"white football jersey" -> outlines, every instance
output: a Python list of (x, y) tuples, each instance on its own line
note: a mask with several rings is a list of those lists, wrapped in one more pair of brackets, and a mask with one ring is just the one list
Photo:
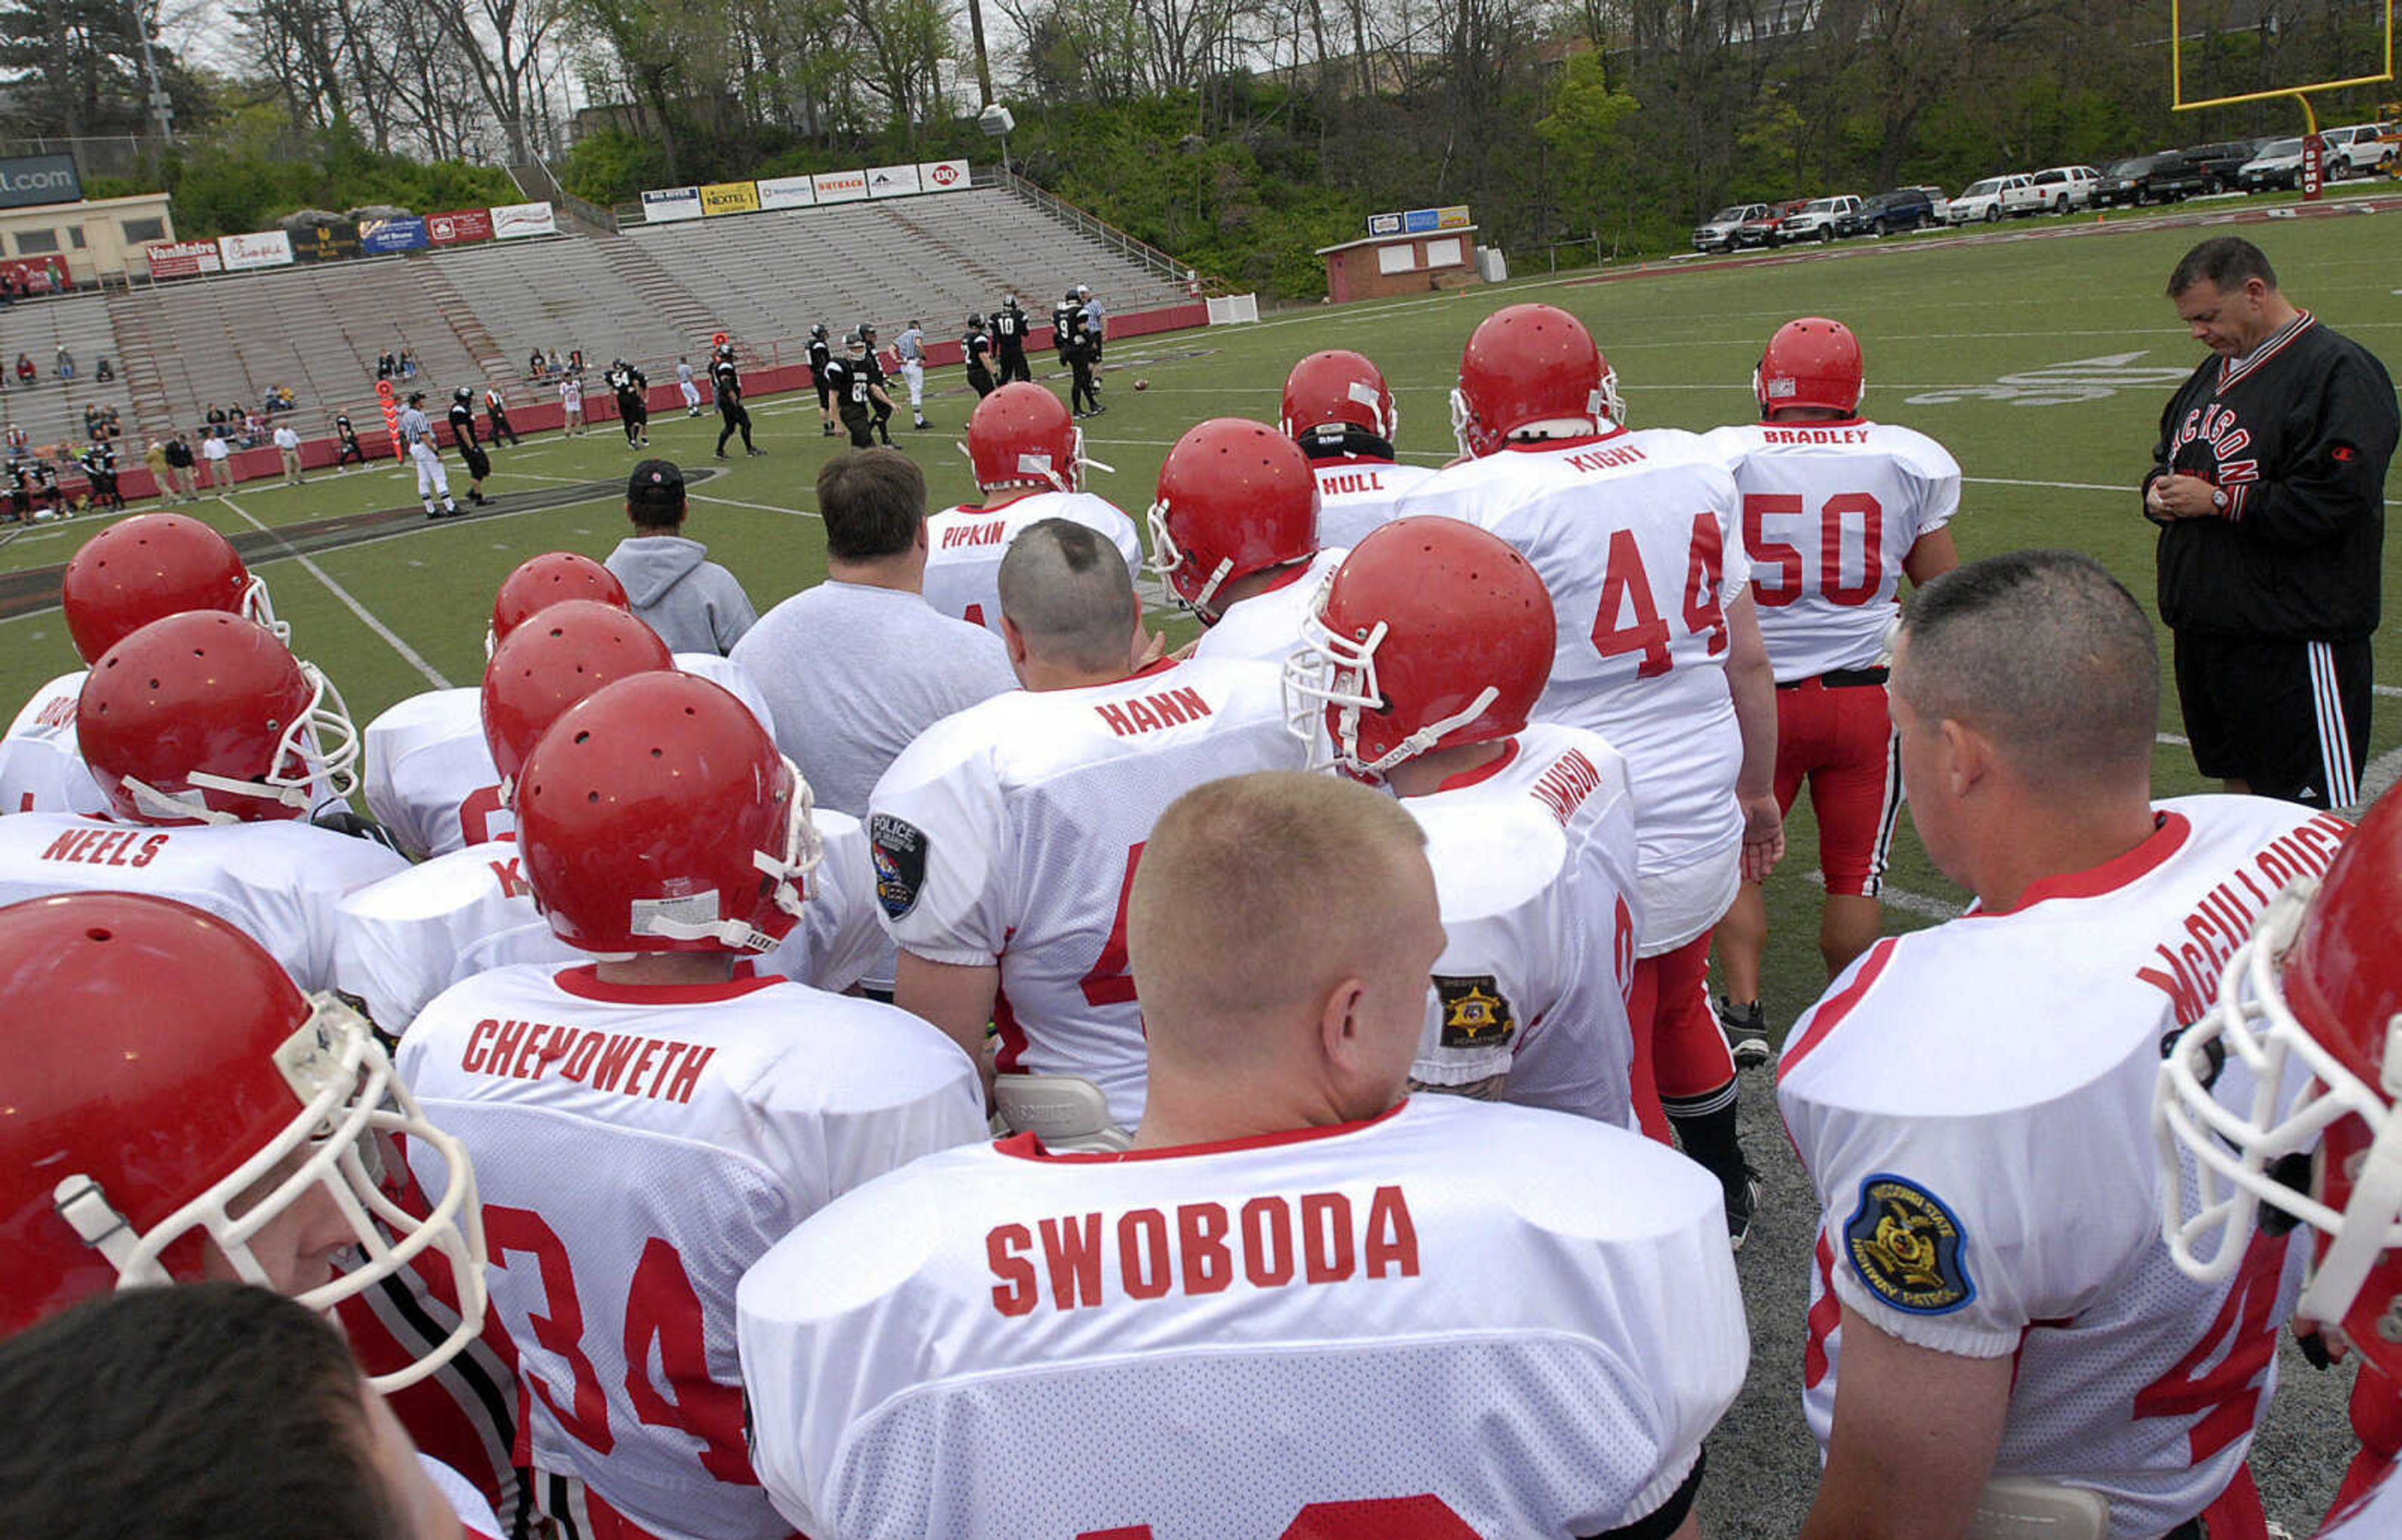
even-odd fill
[(977, 505), (959, 504), (926, 520), (929, 554), (921, 590), (926, 602), (939, 612), (1001, 634), (1001, 621), (997, 578), (1001, 560), (1018, 534), (1029, 525), (1052, 517), (1067, 518), (1107, 536), (1118, 549), (1132, 575), (1140, 576), (1144, 554), (1133, 519), (1106, 500), (1090, 492), (1051, 492), (1033, 493), (988, 513)]
[[(1875, 944), (1796, 1023), (1783, 1053), (1777, 1090), (1785, 1121), (1823, 1209), (1805, 1365), (1805, 1411), (1822, 1446), (1830, 1434), (1845, 1307), (1903, 1342), (1973, 1358), (2016, 1354), (2015, 1389), (1994, 1472), (2091, 1488), (2109, 1499), (2112, 1540), (2159, 1536), (2203, 1509), (2235, 1476), (2274, 1383), (2276, 1334), (2292, 1309), (2306, 1247), (2263, 1235), (2229, 1282), (2199, 1284), (2176, 1269), (2162, 1240), (2150, 1109), (2164, 1042), (2213, 1003), (2222, 966), (2286, 882), (2325, 873), (2348, 828), (2340, 818), (2266, 799), (2205, 795), (2159, 804), (2154, 836), (2102, 867), (2037, 883), (2010, 912), (1981, 913)], [(2251, 1075), (2230, 1056), (2215, 1090), (2229, 1107), (2249, 1107)]]
[(1335, 1533), (1570, 1536), (1611, 1531), (1657, 1513), (1691, 1478), (1703, 1440), (1742, 1385), (1748, 1342), (1716, 1181), (1680, 1156), (1622, 1130), (1536, 1110), (1423, 1095), (1372, 1121), (1124, 1156), (1047, 1155), (1028, 1137), (943, 1153), (833, 1205), (781, 1242), (744, 1278), (736, 1302), (758, 1471), (782, 1512), (817, 1540), (888, 1535), (1056, 1536), (1132, 1530), (1163, 1540)]
[[(611, 1506), (665, 1540), (779, 1540), (788, 1533), (750, 1471), (734, 1328), (734, 1289), (743, 1272), (793, 1227), (840, 1194), (916, 1157), (984, 1135), (982, 1102), (973, 1066), (939, 1032), (894, 1009), (747, 972), (725, 985), (637, 989), (601, 983), (593, 969), (526, 965), (491, 971), (444, 991), (419, 1016), (397, 1052), (398, 1069), (434, 1121), (467, 1147), (483, 1206), (491, 1304), (518, 1349), (534, 1468), (582, 1479)], [(421, 1144), (408, 1151), (421, 1184), (438, 1191), (440, 1157)]]
[(2392, 1540), (2402, 1533), (2402, 1475), (2389, 1473), (2383, 1481), (2345, 1508), (2331, 1515), (2326, 1527), (2319, 1532), (2318, 1540)]
[[(1604, 436), (1502, 451), (1442, 470), (1405, 497), (1400, 516), (1440, 515), (1472, 522), (1503, 538), (1525, 556), (1550, 589), (1559, 624), (1553, 672), (1533, 715), (1597, 732), (1625, 755), (1634, 779), (1646, 905), (1643, 950), (1647, 955), (1679, 944), (1716, 921), (1732, 896), (1743, 826), (1734, 790), (1743, 747), (1724, 669), (1730, 636), (1722, 607), (1746, 594), (1751, 575), (1739, 528), (1740, 501), (1726, 465), (1697, 435), (1675, 430), (1617, 431)], [(1676, 873), (1710, 867), (1711, 882), (1677, 884)]]
[(1624, 759), (1598, 736), (1555, 723), (1529, 725), (1499, 763), (1401, 803), (1426, 832), (1447, 943), (1435, 967), (1428, 1026), (1412, 1076), (1428, 1086), (1458, 1086), (1506, 1074), (1505, 1099), (1631, 1125), (1632, 1038), (1626, 1004), (1638, 927), (1636, 818)]
[(499, 1540), (503, 1529), (493, 1515), (490, 1505), (462, 1475), (432, 1457), (421, 1453), (416, 1457), (427, 1478), (460, 1521), (465, 1540)]
[(1377, 527), (1396, 516), (1398, 501), (1413, 488), (1436, 474), (1435, 468), (1346, 456), (1338, 459), (1312, 459), (1312, 466), (1321, 500), (1318, 531), (1321, 546), (1349, 547)]
[(93, 778), (79, 750), (76, 722), (80, 693), (90, 670), (79, 669), (48, 681), (29, 699), (0, 739), (0, 814), (39, 811), (99, 814), (109, 811), (108, 800)]
[(1227, 606), (1219, 619), (1205, 629), (1191, 652), (1194, 658), (1266, 662), (1281, 667), (1286, 659), (1304, 647), (1303, 626), (1329, 579), (1348, 554), (1347, 546), (1321, 547), (1306, 564), (1292, 567), (1276, 586)]
[(869, 833), (884, 924), (900, 947), (938, 963), (1001, 967), (1000, 1070), (1084, 1075), (1101, 1085), (1117, 1122), (1133, 1128), (1141, 1114), (1147, 1059), (1124, 933), (1125, 899), (1140, 851), (1158, 815), (1180, 794), (1208, 780), (1265, 769), (1302, 769), (1306, 749), (1283, 725), (1280, 675), (1258, 664), (1198, 661), (1159, 665), (1108, 686), (1002, 694), (938, 722), (898, 757), (872, 794)]
[(1743, 498), (1743, 529), (1759, 623), (1779, 682), (1805, 680), (1833, 669), (1870, 667), (1880, 663), (1898, 612), (1898, 595), (1904, 562), (1919, 537), (1946, 525), (1957, 511), (1961, 472), (1952, 455), (1934, 440), (1911, 429), (1866, 421), (1748, 424), (1717, 429), (1705, 440), (1730, 465)]
[[(414, 858), (423, 859), (511, 835), (515, 831), (514, 815), (501, 803), (498, 771), (482, 732), (479, 688), (462, 687), (426, 692), (396, 703), (370, 722), (362, 734), (362, 785), (369, 811)], [(681, 671), (705, 678), (736, 694), (773, 736), (773, 713), (746, 671), (730, 660), (709, 653), (675, 653), (672, 660)]]
[(89, 815), (38, 812), (0, 818), (0, 904), (64, 892), (127, 891), (181, 901), (231, 924), (259, 942), (304, 991), (324, 988), (332, 982), (337, 903), (348, 893), (406, 869), (406, 859), (382, 845), (296, 821), (165, 826), (120, 823)]

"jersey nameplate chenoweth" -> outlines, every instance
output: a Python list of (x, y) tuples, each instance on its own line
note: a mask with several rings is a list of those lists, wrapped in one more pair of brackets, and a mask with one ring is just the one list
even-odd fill
[(39, 859), (89, 865), (140, 868), (150, 865), (171, 840), (168, 833), (133, 829), (100, 827), (69, 831), (59, 835), (40, 855)]
[(716, 1047), (661, 1038), (534, 1022), (484, 1018), (470, 1031), (460, 1064), (469, 1073), (531, 1080), (551, 1076), (636, 1098), (689, 1104)]
[(2322, 814), (2259, 850), (2250, 866), (2215, 887), (2182, 921), (2183, 939), (2155, 946), (2161, 967), (2139, 967), (2136, 976), (2167, 995), (2180, 1027), (2197, 1022), (2216, 1000), (2220, 975), (2232, 953), (2250, 936), (2255, 923), (2276, 893), (2294, 880), (2323, 875), (2332, 862), (2350, 825), (2333, 815)]
[(1197, 689), (1187, 686), (1112, 703), (1097, 704), (1093, 708), (1117, 736), (1137, 736), (1211, 716), (1212, 708)]
[(1056, 1311), (1096, 1307), (1114, 1299), (1147, 1300), (1177, 1292), (1191, 1298), (1225, 1291), (1238, 1276), (1255, 1289), (1418, 1276), (1419, 1246), (1404, 1190), (1398, 1185), (1377, 1187), (1363, 1207), (1339, 1191), (1249, 1198), (1238, 1206), (1211, 1202), (1177, 1204), (1172, 1214), (1154, 1207), (1128, 1210), (1111, 1219), (1097, 1211), (992, 1227), (987, 1237), (987, 1263), (997, 1283), (990, 1292), (995, 1309), (1005, 1317), (1028, 1314), (1042, 1303), (1046, 1286)]

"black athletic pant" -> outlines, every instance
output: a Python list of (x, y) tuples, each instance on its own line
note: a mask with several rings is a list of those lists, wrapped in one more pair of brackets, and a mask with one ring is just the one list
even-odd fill
[(980, 398), (990, 394), (997, 387), (995, 379), (989, 370), (982, 368), (970, 368), (967, 372), (967, 378), (972, 387)]
[(642, 437), (646, 436), (647, 423), (647, 406), (638, 406), (628, 411), (621, 406), (621, 413), (625, 434), (630, 447), (637, 446)]
[(487, 409), (490, 439), (495, 446), (504, 439), (512, 446), (520, 442), (511, 427), (504, 411), (497, 409)]
[(716, 446), (716, 454), (723, 456), (728, 438), (739, 430), (746, 450), (752, 449), (751, 416), (739, 401), (721, 394), (717, 403), (724, 424)]
[(1011, 349), (1006, 348), (1000, 351), (1001, 382), (1031, 381), (1030, 370), (1022, 347)]
[(1093, 364), (1087, 357), (1079, 354), (1070, 358), (1070, 362), (1073, 374), (1071, 388), (1071, 408), (1080, 412), (1098, 407)]
[(887, 426), (894, 409), (889, 400), (877, 400), (873, 403), (874, 416), (874, 431), (885, 447), (893, 447)]
[(863, 406), (854, 410), (847, 406), (842, 413), (842, 421), (849, 433), (851, 447), (862, 449), (875, 447), (875, 420)]
[(2343, 809), (2359, 802), (2368, 749), (2374, 678), (2373, 658), (2367, 639), (2333, 641), (2241, 637), (2180, 630), (2174, 633), (2174, 670), (2184, 722), (2196, 769), (2207, 778), (2242, 780), (2257, 794), (2326, 809)]
[(353, 436), (340, 440), (341, 447), (337, 462), (337, 469), (354, 460), (364, 466), (368, 462), (357, 439)]

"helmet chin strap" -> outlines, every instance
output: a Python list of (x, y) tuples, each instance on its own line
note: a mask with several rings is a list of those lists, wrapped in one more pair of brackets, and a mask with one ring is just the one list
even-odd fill
[(1476, 720), (1498, 698), (1498, 689), (1488, 684), (1461, 710), (1450, 716), (1423, 725), (1374, 762), (1359, 761), (1356, 750), (1356, 707), (1346, 718), (1346, 736), (1354, 749), (1349, 757), (1355, 766), (1363, 773), (1382, 777), (1388, 769), (1432, 749), (1443, 736)]
[[(178, 820), (193, 819), (211, 824), (228, 824), (240, 821), (236, 815), (210, 807), (199, 791), (178, 794), (164, 792), (131, 775), (119, 778), (139, 810), (152, 817)], [(196, 774), (189, 777), (197, 786), (204, 781), (216, 783), (211, 789), (275, 795), (241, 783)]]

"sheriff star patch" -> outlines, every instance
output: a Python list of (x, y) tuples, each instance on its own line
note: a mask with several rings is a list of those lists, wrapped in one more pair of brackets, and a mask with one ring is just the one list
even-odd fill
[(1442, 1046), (1446, 1049), (1475, 1048), (1507, 1045), (1515, 1026), (1510, 1005), (1493, 975), (1446, 977), (1438, 975), (1432, 979), (1442, 1006)]
[(1845, 1250), (1857, 1274), (1877, 1298), (1900, 1311), (1922, 1315), (1946, 1314), (1967, 1304), (1977, 1293), (1965, 1260), (1966, 1235), (1955, 1217), (1940, 1201), (1921, 1186), (1898, 1176), (1880, 1173), (1863, 1181), (1859, 1204), (1844, 1228)]
[(901, 920), (914, 909), (922, 888), (930, 843), (923, 832), (902, 818), (878, 813), (871, 817), (869, 826), (871, 852), (877, 877), (877, 896), (888, 917)]

